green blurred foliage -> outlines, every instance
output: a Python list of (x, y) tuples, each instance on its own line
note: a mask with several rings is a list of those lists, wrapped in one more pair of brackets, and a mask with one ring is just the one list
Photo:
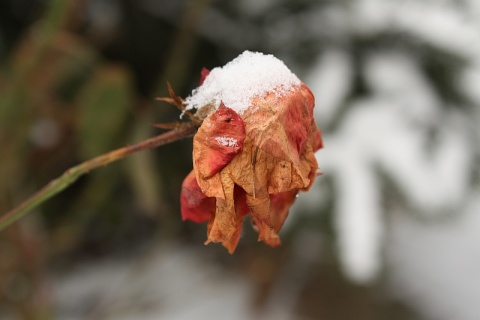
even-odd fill
[(125, 70), (119, 67), (111, 66), (106, 66), (97, 70), (88, 83), (82, 89), (75, 101), (78, 112), (76, 128), (79, 142), (80, 157), (83, 159), (88, 159), (104, 152), (106, 147), (110, 146), (118, 142), (118, 138), (126, 134), (125, 129), (125, 124), (133, 103), (133, 95), (131, 91), (130, 77)]
[[(138, 75), (127, 62), (109, 59), (88, 37), (85, 5), (81, 1), (49, 1), (44, 8), (36, 7), (38, 19), (25, 24), (24, 28), (3, 52), (0, 79), (0, 142), (2, 146), (0, 172), (0, 210), (2, 214), (42, 186), (73, 165), (116, 148), (138, 141), (155, 134), (151, 125), (164, 115), (168, 118), (175, 116), (174, 109), (159, 104), (153, 105), (154, 97), (141, 95), (152, 90), (139, 89)], [(136, 157), (125, 165), (117, 164), (99, 170), (83, 179), (69, 190), (42, 206), (40, 210), (13, 225), (0, 235), (0, 313), (26, 319), (50, 318), (51, 304), (46, 288), (46, 269), (85, 255), (89, 256), (117, 252), (123, 254), (133, 248), (135, 243), (154, 233), (157, 226), (170, 219), (179, 225), (177, 202), (165, 202), (160, 190), (162, 170), (171, 172), (181, 181), (183, 174), (189, 169), (187, 160), (180, 166), (165, 168), (154, 165), (160, 152), (153, 151)], [(189, 145), (177, 148), (179, 157), (190, 154)], [(148, 85), (158, 92), (164, 92), (153, 79)], [(179, 189), (168, 193), (178, 194)]]

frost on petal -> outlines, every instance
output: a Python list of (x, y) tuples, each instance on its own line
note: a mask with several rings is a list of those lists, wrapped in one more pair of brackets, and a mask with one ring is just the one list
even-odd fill
[(190, 220), (197, 223), (208, 222), (215, 213), (215, 198), (208, 197), (203, 193), (198, 184), (196, 179), (195, 172), (192, 170), (184, 180), (182, 187), (180, 199), (181, 207), (182, 220)]

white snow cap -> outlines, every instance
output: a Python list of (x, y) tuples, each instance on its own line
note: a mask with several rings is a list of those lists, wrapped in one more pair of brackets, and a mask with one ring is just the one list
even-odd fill
[(257, 52), (244, 51), (243, 53), (223, 67), (214, 68), (209, 74), (202, 85), (194, 90), (190, 96), (185, 99), (187, 110), (195, 109), (199, 109), (204, 106), (213, 103), (217, 109), (221, 102), (241, 115), (251, 104), (252, 99), (256, 97), (263, 97), (270, 92), (274, 92), (279, 98), (291, 90), (296, 86), (300, 86), (301, 82), (286, 66), (283, 62), (272, 55), (268, 55)]

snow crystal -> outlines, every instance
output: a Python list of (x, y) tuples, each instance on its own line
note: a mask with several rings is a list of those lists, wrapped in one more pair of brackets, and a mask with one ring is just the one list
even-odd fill
[(267, 55), (262, 53), (246, 51), (223, 67), (214, 68), (206, 78), (203, 84), (192, 92), (192, 96), (186, 97), (186, 110), (199, 109), (204, 106), (212, 103), (218, 108), (221, 102), (241, 115), (251, 104), (252, 99), (256, 97), (264, 97), (267, 93), (274, 92), (278, 98), (287, 93), (296, 86), (300, 86), (301, 82), (286, 66), (283, 62), (272, 55)]
[(216, 137), (215, 140), (223, 146), (233, 147), (237, 147), (238, 145), (237, 139), (230, 137)]

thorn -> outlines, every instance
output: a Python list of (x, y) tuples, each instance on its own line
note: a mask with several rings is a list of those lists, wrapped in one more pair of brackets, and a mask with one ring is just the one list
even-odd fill
[(182, 112), (182, 115), (186, 115), (191, 121), (198, 125), (199, 125), (203, 122), (201, 120), (197, 118), (194, 114), (189, 111), (186, 110), (184, 100), (180, 97), (176, 95), (170, 83), (167, 80), (167, 89), (169, 93), (170, 97), (164, 97), (154, 99), (157, 101), (161, 101), (166, 102), (175, 106)]
[(171, 98), (163, 97), (165, 98), (158, 97), (154, 99), (157, 101), (161, 101), (166, 102), (170, 104), (175, 105), (175, 101)]
[(170, 96), (173, 100), (174, 101), (176, 106), (182, 111), (184, 111), (185, 108), (183, 99), (177, 96), (174, 91), (170, 83), (167, 80), (167, 88)]

